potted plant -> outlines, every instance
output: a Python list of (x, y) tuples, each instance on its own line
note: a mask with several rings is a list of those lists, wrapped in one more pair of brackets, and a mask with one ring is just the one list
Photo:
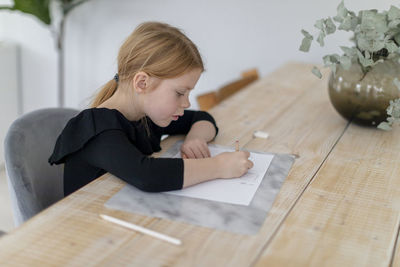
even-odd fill
[[(388, 11), (379, 12), (375, 10), (362, 10), (357, 13), (347, 10), (342, 0), (337, 9), (337, 16), (317, 20), (314, 26), (318, 31), (314, 38), (310, 33), (304, 30), (301, 31), (304, 36), (299, 51), (308, 52), (313, 41), (318, 42), (320, 46), (324, 46), (324, 40), (326, 36), (334, 33), (338, 30), (352, 32), (351, 41), (355, 44), (351, 47), (341, 45), (342, 55), (332, 54), (323, 57), (324, 66), (332, 68), (328, 86), (330, 99), (336, 110), (344, 117), (359, 124), (374, 125), (381, 129), (390, 130), (394, 122), (400, 122), (400, 9), (392, 5)], [(318, 77), (322, 77), (320, 70), (315, 65), (311, 71)]]
[[(60, 20), (57, 24), (52, 32), (55, 40), (58, 54), (58, 70), (59, 76), (58, 87), (58, 106), (63, 107), (65, 103), (64, 98), (64, 45), (65, 25), (65, 21), (68, 14), (76, 7), (89, 0), (58, 0), (56, 4), (59, 12), (60, 12)], [(30, 0), (14, 0), (14, 6), (0, 6), (0, 10), (20, 11), (21, 12), (33, 15), (45, 24), (50, 26), (55, 17), (50, 10), (55, 10), (50, 8), (51, 0), (38, 0), (34, 1)]]

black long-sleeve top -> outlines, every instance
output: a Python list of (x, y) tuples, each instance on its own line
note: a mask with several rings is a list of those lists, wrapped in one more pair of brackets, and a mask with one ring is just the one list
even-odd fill
[(161, 136), (165, 134), (171, 135), (182, 134), (187, 134), (195, 122), (202, 120), (210, 121), (218, 131), (215, 121), (208, 112), (186, 110), (183, 116), (176, 121), (172, 121), (167, 127), (159, 127), (146, 117), (148, 127), (141, 121), (130, 121), (116, 109), (98, 108), (85, 109), (68, 122), (58, 138), (53, 153), (48, 160), (51, 165), (64, 163), (64, 196), (68, 195), (107, 172), (144, 191), (157, 192), (181, 189), (183, 184), (183, 160), (171, 158), (154, 158), (148, 156), (161, 150), (160, 144)]

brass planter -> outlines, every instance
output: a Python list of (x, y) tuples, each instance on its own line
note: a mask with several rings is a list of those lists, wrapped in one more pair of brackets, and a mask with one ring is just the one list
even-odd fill
[(386, 110), (389, 105), (389, 101), (400, 97), (400, 91), (393, 82), (394, 78), (398, 77), (400, 81), (400, 64), (395, 60), (387, 60), (376, 65), (368, 72), (364, 75), (360, 65), (354, 62), (349, 70), (345, 70), (338, 64), (336, 74), (332, 72), (329, 79), (329, 94), (331, 102), (334, 107), (343, 117), (347, 119), (363, 125), (376, 126), (387, 118)]

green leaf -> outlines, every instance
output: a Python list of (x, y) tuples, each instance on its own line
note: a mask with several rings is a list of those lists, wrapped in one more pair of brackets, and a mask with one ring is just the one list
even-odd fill
[(317, 39), (317, 41), (320, 45), (322, 48), (324, 45), (324, 39), (326, 36), (324, 32), (322, 31), (321, 31)]
[(308, 31), (302, 30), (301, 31), (304, 36), (302, 43), (299, 49), (300, 51), (307, 52), (309, 51), (311, 44), (311, 43), (313, 39), (312, 35), (307, 32)]
[(374, 40), (376, 41), (372, 41), (372, 48), (371, 52), (375, 52), (379, 51), (385, 47), (385, 42), (382, 40)]
[(388, 19), (392, 21), (393, 20), (400, 19), (400, 9), (392, 5), (389, 10), (388, 13)]
[(388, 110), (388, 114), (392, 116), (394, 118), (399, 119), (400, 117), (400, 99), (395, 99), (395, 100), (390, 102), (390, 109), (391, 107), (390, 113)]
[(389, 131), (392, 129), (391, 125), (387, 122), (382, 122), (376, 127), (382, 130)]
[(326, 33), (327, 35), (332, 34), (336, 31), (336, 26), (330, 17), (329, 18), (324, 20), (325, 30), (326, 28)]
[(345, 18), (339, 26), (338, 28), (339, 30), (350, 31), (352, 27), (351, 21), (351, 17), (349, 16)]
[(359, 28), (360, 26), (359, 27), (360, 21), (361, 20), (357, 17), (351, 17), (351, 26), (350, 30), (352, 31), (356, 31), (358, 26)]
[(367, 40), (374, 41), (378, 40), (383, 41), (385, 40), (385, 34), (374, 30), (370, 30), (372, 31), (367, 31), (361, 34), (361, 36), (365, 37)]
[(361, 24), (360, 24), (362, 32), (363, 31), (369, 31), (374, 29), (374, 23), (373, 19), (374, 13), (369, 10), (362, 10), (364, 11), (360, 11), (361, 15)]
[(325, 66), (329, 66), (334, 65), (340, 62), (340, 56), (337, 54), (330, 54), (332, 55), (327, 55), (323, 57), (323, 59)]
[(358, 25), (359, 25), (359, 21), (358, 17), (354, 16), (349, 16), (345, 18), (339, 26), (338, 28), (339, 30), (350, 31), (355, 31)]
[(306, 37), (304, 37), (302, 41), (302, 43), (299, 49), (299, 50), (304, 52), (308, 52), (310, 48), (312, 39), (310, 39)]
[(340, 59), (340, 63), (342, 67), (346, 70), (349, 70), (351, 66), (351, 58), (347, 56), (341, 56)]
[(399, 33), (395, 35), (394, 38), (397, 44), (400, 45), (400, 33)]
[(357, 51), (356, 53), (357, 49), (355, 48), (351, 48), (343, 46), (340, 46), (340, 47), (345, 54), (350, 57), (354, 57), (353, 56), (357, 55)]
[(374, 62), (372, 61), (374, 60), (370, 59), (370, 53), (369, 55), (368, 51), (365, 51), (366, 56), (364, 57), (360, 51), (358, 50), (357, 49), (357, 53), (359, 61), (362, 66), (366, 68), (367, 67), (372, 66)]
[(332, 65), (333, 63), (331, 60), (331, 59), (330, 55), (327, 55), (323, 57), (324, 66), (326, 67)]
[(400, 82), (398, 78), (396, 77), (393, 81), (393, 83), (398, 89), (400, 92)]
[(330, 54), (332, 55), (327, 55), (323, 57), (324, 65), (326, 67), (330, 67), (332, 71), (332, 72), (336, 74), (337, 66), (338, 63), (340, 63), (340, 56), (337, 54)]
[(321, 79), (322, 77), (322, 75), (319, 69), (315, 66), (312, 68), (312, 73), (316, 76)]
[(388, 25), (389, 28), (392, 29), (396, 29), (400, 23), (400, 19), (397, 19), (390, 21)]
[(333, 20), (340, 23), (343, 22), (344, 19), (338, 16), (334, 16), (336, 17), (333, 17)]
[(353, 17), (357, 17), (357, 16), (353, 11), (349, 11), (348, 9), (348, 14)]
[(337, 10), (337, 17), (342, 18), (340, 19), (344, 19), (348, 14), (348, 10), (345, 8), (344, 4), (344, 1), (342, 0), (340, 4), (338, 5)]
[(301, 32), (304, 36), (305, 37), (309, 39), (313, 40), (313, 36), (308, 32), (306, 30), (302, 29)]
[(372, 53), (380, 50), (385, 47), (385, 41), (384, 34), (376, 32), (377, 31), (370, 31), (366, 33), (358, 34), (356, 37), (357, 41), (357, 45), (361, 51), (368, 51)]
[(388, 29), (388, 27), (386, 17), (384, 14), (380, 14), (375, 10), (364, 10), (363, 12), (362, 10), (361, 21), (361, 30), (364, 31), (376, 31), (380, 33), (385, 33)]
[(399, 50), (399, 47), (392, 41), (388, 41), (390, 42), (385, 43), (385, 47), (388, 51), (388, 53), (393, 53)]
[(51, 21), (49, 9), (49, 4), (50, 0), (14, 0), (14, 9), (26, 13), (31, 14), (35, 16), (44, 23), (48, 25), (52, 22)]
[(400, 118), (400, 106), (396, 106), (396, 104), (393, 109), (392, 116), (392, 117), (396, 118)]
[(358, 35), (357, 42), (357, 46), (358, 46), (360, 50), (365, 51), (371, 51), (372, 49), (372, 45), (370, 41), (362, 35)]
[(392, 125), (396, 120), (396, 119), (392, 117), (388, 117), (387, 120), (390, 125)]
[(332, 62), (337, 63), (341, 62), (340, 61), (340, 56), (339, 55), (335, 53), (335, 54), (330, 55)]
[(314, 27), (322, 31), (324, 30), (324, 19), (319, 19), (321, 20), (318, 20), (315, 22)]

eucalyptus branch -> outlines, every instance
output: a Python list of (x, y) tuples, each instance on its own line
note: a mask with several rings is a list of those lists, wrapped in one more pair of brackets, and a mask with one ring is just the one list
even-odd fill
[(400, 121), (400, 99), (397, 99), (393, 101), (390, 101), (390, 104), (388, 108), (387, 109), (387, 113), (388, 117), (386, 122), (381, 122), (378, 126), (379, 129), (386, 130), (391, 130), (394, 123), (399, 123)]
[[(325, 66), (330, 66), (335, 73), (337, 64), (341, 65), (344, 69), (349, 69), (351, 62), (359, 62), (365, 75), (373, 66), (387, 59), (400, 55), (400, 9), (394, 6), (390, 7), (389, 11), (384, 11), (380, 13), (376, 10), (361, 10), (357, 16), (355, 12), (347, 10), (342, 0), (337, 9), (337, 14), (333, 19), (329, 18), (317, 20), (314, 26), (319, 32), (314, 36), (304, 30), (301, 31), (304, 36), (299, 51), (308, 52), (313, 41), (316, 40), (322, 48), (324, 45), (324, 39), (327, 35), (335, 33), (338, 30), (355, 33), (351, 39), (356, 45), (352, 47), (341, 47), (344, 53), (342, 56), (328, 57), (324, 57)], [(312, 72), (321, 78), (318, 68), (314, 67)]]
[[(313, 42), (317, 42), (322, 48), (325, 44), (324, 39), (327, 35), (333, 34), (338, 30), (354, 33), (350, 40), (355, 44), (351, 47), (341, 46), (342, 55), (336, 54), (327, 55), (323, 57), (324, 67), (330, 67), (334, 75), (339, 66), (345, 70), (349, 70), (353, 64), (359, 64), (362, 72), (362, 76), (358, 82), (362, 82), (370, 71), (378, 64), (390, 60), (400, 64), (400, 8), (392, 5), (388, 11), (379, 12), (375, 9), (358, 11), (358, 15), (354, 12), (347, 9), (343, 0), (338, 4), (336, 17), (330, 17), (317, 20), (314, 25), (318, 31), (314, 36), (304, 29), (300, 31), (304, 35), (299, 51), (308, 52)], [(400, 98), (391, 101), (387, 111), (388, 117), (386, 122), (382, 122), (377, 128), (389, 130), (394, 122), (400, 122)], [(319, 78), (323, 76), (318, 68), (314, 66), (311, 71), (315, 75)], [(400, 82), (398, 78), (393, 78), (393, 84), (400, 90)]]

